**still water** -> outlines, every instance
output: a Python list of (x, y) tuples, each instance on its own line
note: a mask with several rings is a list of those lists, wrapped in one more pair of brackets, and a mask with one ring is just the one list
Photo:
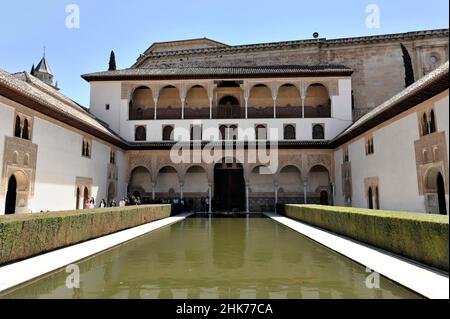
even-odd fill
[(219, 298), (223, 299), (230, 298), (419, 298), (415, 294), (381, 276), (378, 289), (369, 289), (366, 285), (367, 272), (364, 267), (316, 243), (269, 218), (210, 218), (193, 217), (155, 231), (78, 263), (80, 270), (80, 289), (66, 288), (66, 279), (69, 274), (63, 270), (53, 273), (30, 284), (17, 288), (0, 298)]

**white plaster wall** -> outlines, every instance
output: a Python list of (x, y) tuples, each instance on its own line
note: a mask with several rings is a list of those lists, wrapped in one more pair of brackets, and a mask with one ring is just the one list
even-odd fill
[(331, 96), (332, 104), (332, 118), (344, 120), (348, 121), (352, 121), (352, 111), (351, 107), (352, 103), (351, 98), (351, 79), (340, 79), (338, 82), (338, 86), (339, 92), (337, 96)]
[[(0, 101), (0, 170), (4, 169), (3, 168), (4, 145), (5, 141), (5, 136), (13, 136), (14, 124), (15, 120), (14, 118), (15, 112), (14, 108), (8, 106)], [(5, 202), (5, 196), (0, 196), (0, 214), (4, 214)], [(7, 187), (7, 185), (1, 185)], [(1, 170), (0, 173), (1, 175)]]
[[(365, 156), (365, 139), (361, 138), (349, 144), (349, 159), (351, 163), (353, 188), (352, 205), (356, 207), (367, 207), (367, 200), (364, 191), (364, 178), (378, 176), (379, 182), (380, 209), (420, 212), (425, 211), (424, 197), (419, 194), (417, 180), (414, 143), (419, 137), (416, 113), (413, 113), (373, 132), (374, 144), (374, 154)], [(447, 146), (448, 148), (448, 96), (437, 102), (435, 106), (439, 130), (446, 130)], [(342, 149), (335, 151), (336, 182), (334, 199), (336, 205), (345, 205), (342, 195), (341, 167), (342, 161)]]
[[(108, 124), (113, 131), (120, 133), (121, 95), (121, 82), (110, 81), (102, 82), (94, 82), (90, 82), (90, 112), (100, 119)], [(110, 104), (110, 109), (106, 111), (106, 104)], [(128, 112), (128, 107), (126, 109)]]
[[(92, 178), (92, 185), (91, 194), (96, 200), (96, 206), (102, 198), (107, 199), (107, 166), (109, 162), (110, 147), (94, 140), (92, 144), (92, 153), (91, 158), (85, 158), (81, 156), (82, 135), (76, 133), (41, 119), (35, 117), (33, 131), (33, 143), (38, 144), (37, 165), (35, 187), (35, 196), (29, 200), (29, 208), (32, 212), (76, 209), (76, 177)], [(117, 157), (119, 166), (124, 167), (123, 155), (119, 151)], [(119, 183), (118, 194), (123, 196), (123, 188)], [(119, 180), (123, 180), (123, 170), (119, 168)]]
[[(192, 120), (155, 120), (121, 121), (121, 135), (125, 140), (134, 141), (135, 126), (146, 125), (147, 133), (147, 141), (162, 141), (162, 130), (165, 125), (173, 125), (175, 128), (174, 140), (179, 141), (190, 141), (190, 129), (191, 125), (202, 125), (203, 133), (203, 140), (219, 140), (219, 130), (220, 125), (237, 125), (239, 130), (238, 139), (241, 141), (255, 138), (254, 131), (255, 126), (259, 124), (265, 124), (269, 129), (268, 135), (270, 140), (283, 140), (283, 130), (285, 124), (293, 124), (296, 128), (296, 140), (312, 140), (312, 128), (314, 124), (325, 124), (325, 139), (332, 139), (350, 125), (351, 121), (329, 118), (309, 118), (305, 119), (234, 119)], [(244, 138), (245, 134), (249, 138)]]
[(335, 206), (346, 206), (345, 200), (343, 195), (342, 182), (342, 175), (341, 166), (343, 163), (343, 149), (339, 147), (334, 153), (335, 170), (334, 189), (333, 188), (334, 192), (333, 194), (334, 198), (333, 202)]

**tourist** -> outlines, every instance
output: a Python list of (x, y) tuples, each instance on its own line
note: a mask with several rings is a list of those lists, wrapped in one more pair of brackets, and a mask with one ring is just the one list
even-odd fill
[(89, 208), (91, 209), (95, 208), (95, 201), (94, 197), (91, 197), (90, 201), (89, 202)]
[(126, 202), (125, 198), (122, 198), (119, 202), (119, 207), (125, 207), (126, 206)]
[(102, 199), (99, 205), (100, 208), (105, 208), (106, 207), (106, 203), (104, 199)]
[(117, 205), (116, 201), (114, 200), (116, 199), (112, 199), (110, 203), (110, 207), (116, 207)]
[(208, 211), (209, 211), (209, 199), (208, 195), (205, 199), (205, 212)]
[(90, 199), (86, 199), (84, 202), (84, 209), (86, 209), (90, 208)]

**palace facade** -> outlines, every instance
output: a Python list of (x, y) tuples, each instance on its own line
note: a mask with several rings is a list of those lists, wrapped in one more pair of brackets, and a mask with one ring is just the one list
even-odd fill
[(45, 57), (32, 72), (9, 73), (0, 70), (0, 162), (2, 169), (0, 183), (0, 212), (15, 213), (80, 209), (87, 198), (111, 200), (133, 195), (151, 203), (183, 197), (189, 210), (201, 210), (201, 197), (211, 198), (209, 211), (272, 211), (277, 203), (308, 203), (448, 214), (448, 109), (448, 29), (378, 36), (329, 40), (319, 39), (249, 45), (231, 46), (205, 38), (152, 44), (129, 69), (99, 72), (81, 75), (90, 85), (90, 108), (86, 109), (61, 94), (53, 84), (53, 76)]

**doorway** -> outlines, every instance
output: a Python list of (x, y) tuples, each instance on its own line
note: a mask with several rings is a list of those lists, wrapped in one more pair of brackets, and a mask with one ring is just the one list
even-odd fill
[(223, 162), (215, 165), (214, 172), (214, 206), (216, 211), (231, 211), (235, 210), (240, 211), (245, 211), (245, 186), (244, 173), (242, 164), (236, 162), (230, 163)]
[(445, 186), (443, 177), (441, 173), (440, 172), (437, 176), (437, 192), (438, 196), (439, 212), (442, 215), (447, 215), (446, 201), (445, 196)]
[(7, 190), (5, 208), (5, 214), (15, 214), (16, 208), (17, 188), (17, 182), (16, 178), (13, 174), (8, 181), (8, 186)]

